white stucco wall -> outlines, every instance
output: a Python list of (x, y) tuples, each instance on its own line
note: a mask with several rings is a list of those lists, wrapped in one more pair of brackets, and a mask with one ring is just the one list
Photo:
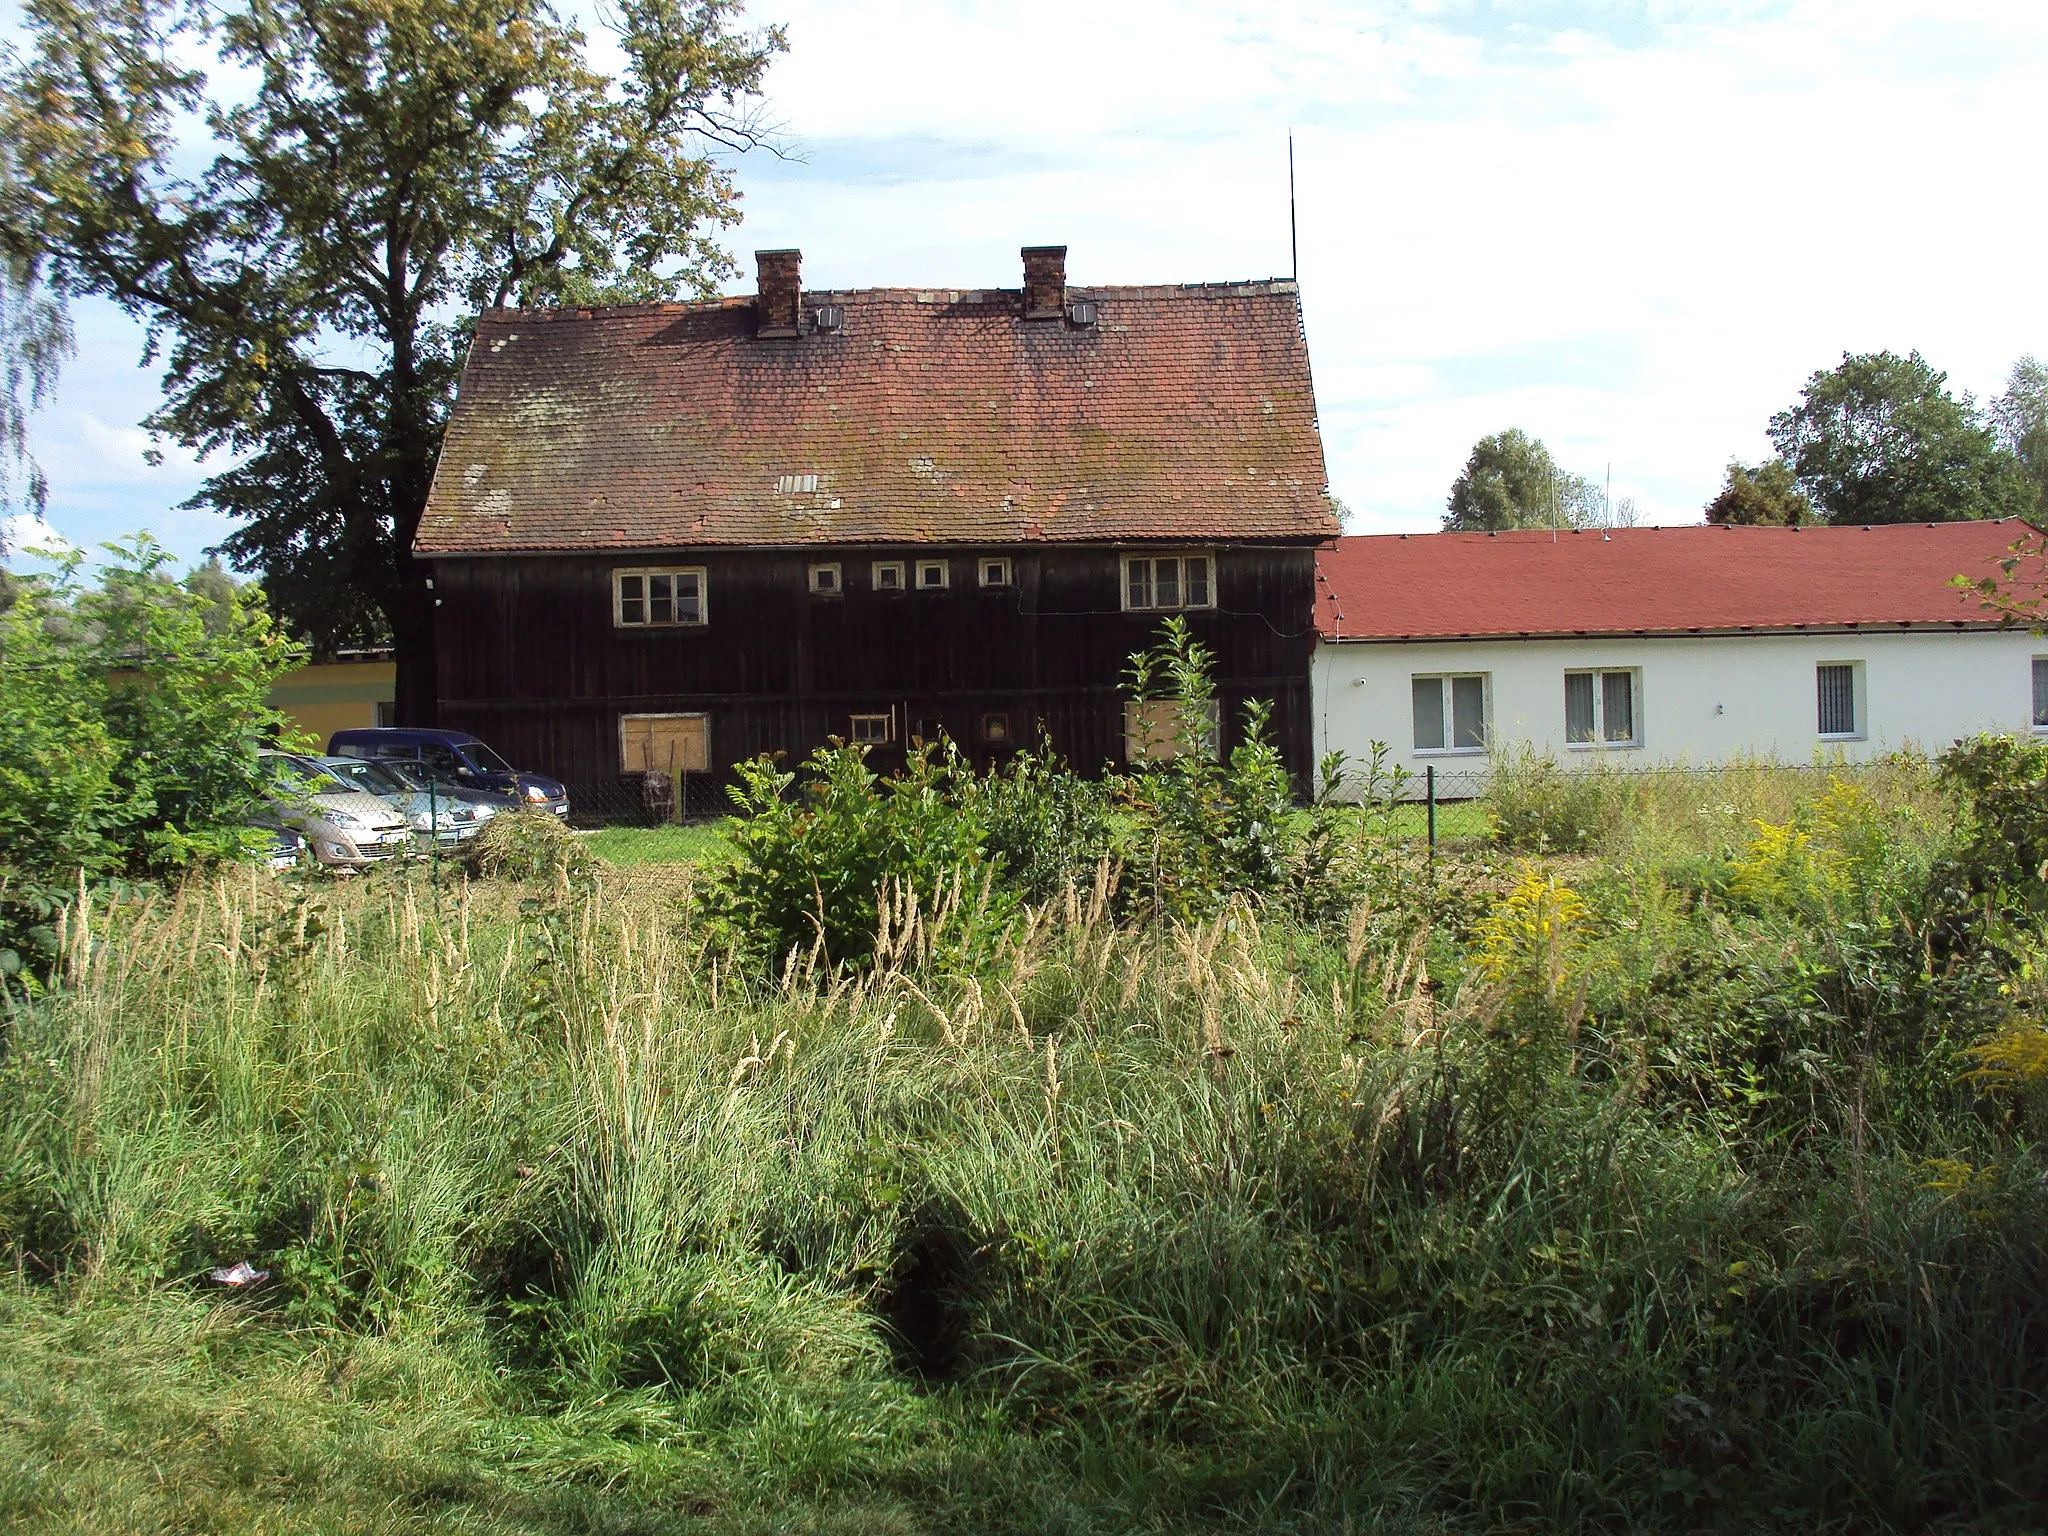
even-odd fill
[[(1529, 745), (1569, 766), (1605, 761), (1619, 768), (1677, 761), (1711, 763), (1742, 755), (1799, 763), (1837, 754), (1856, 761), (1909, 745), (1936, 751), (1962, 736), (1986, 730), (2024, 734), (2031, 729), (2033, 657), (2048, 656), (2048, 639), (2020, 631), (1916, 631), (1827, 634), (1422, 642), (1318, 642), (1313, 677), (1317, 756), (1335, 748), (1363, 761), (1374, 739), (1388, 743), (1388, 761), (1419, 775), (1430, 764), (1463, 792), (1477, 792), (1469, 774), (1486, 769), (1486, 752), (1415, 750), (1411, 682), (1417, 674), (1480, 673), (1488, 678), (1488, 729), (1495, 746)], [(1564, 673), (1585, 668), (1639, 670), (1640, 747), (1588, 747), (1565, 743)], [(1825, 740), (1818, 735), (1816, 666), (1858, 663), (1858, 740)]]

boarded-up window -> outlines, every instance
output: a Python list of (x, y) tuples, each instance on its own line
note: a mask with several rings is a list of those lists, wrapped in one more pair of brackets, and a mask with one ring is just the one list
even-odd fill
[(1206, 706), (1207, 726), (1193, 743), (1188, 742), (1188, 723), (1183, 720), (1183, 707), (1178, 700), (1152, 700), (1143, 702), (1125, 701), (1125, 759), (1131, 763), (1154, 763), (1174, 760), (1191, 745), (1213, 759), (1219, 755), (1219, 712), (1217, 702), (1211, 699)]
[(708, 736), (708, 716), (700, 714), (645, 714), (620, 716), (621, 770), (628, 773), (654, 773), (703, 772), (709, 769)]

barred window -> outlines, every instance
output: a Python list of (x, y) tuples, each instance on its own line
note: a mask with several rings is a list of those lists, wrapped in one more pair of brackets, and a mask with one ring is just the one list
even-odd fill
[(1818, 734), (1824, 737), (1855, 737), (1858, 733), (1855, 679), (1856, 668), (1854, 663), (1827, 663), (1816, 668)]

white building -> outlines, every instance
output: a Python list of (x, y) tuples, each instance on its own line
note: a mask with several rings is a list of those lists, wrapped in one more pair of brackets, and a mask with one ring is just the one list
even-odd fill
[(2011, 521), (1806, 529), (1697, 527), (1346, 537), (1319, 555), (1314, 691), (1318, 756), (1334, 748), (1362, 761), (1382, 741), (1389, 759), (1419, 777), (1433, 765), (1450, 794), (1477, 792), (1491, 752), (1526, 745), (1569, 766), (1710, 763), (1740, 756), (1806, 763), (1819, 755), (1861, 759), (1910, 745), (1935, 750), (1976, 731), (2048, 732), (2048, 638), (2001, 626), (1977, 595), (1952, 586), (1954, 576), (1992, 577), (2028, 524)]

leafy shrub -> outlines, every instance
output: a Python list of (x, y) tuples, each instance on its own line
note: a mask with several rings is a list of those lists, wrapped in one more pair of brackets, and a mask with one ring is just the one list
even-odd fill
[(1581, 852), (1589, 850), (1625, 816), (1631, 789), (1616, 775), (1598, 769), (1569, 771), (1526, 747), (1516, 752), (1501, 752), (1495, 756), (1487, 797), (1487, 810), (1494, 840), (1507, 849), (1534, 853)]
[(1272, 706), (1266, 701), (1248, 701), (1242, 737), (1225, 761), (1218, 758), (1219, 703), (1213, 684), (1213, 653), (1194, 638), (1183, 617), (1167, 619), (1158, 645), (1133, 655), (1127, 674), (1132, 697), (1148, 727), (1155, 714), (1144, 706), (1166, 703), (1170, 722), (1162, 729), (1148, 728), (1138, 763), (1117, 786), (1119, 801), (1128, 814), (1120, 846), (1128, 872), (1125, 888), (1131, 906), (1181, 920), (1211, 914), (1234, 894), (1275, 895), (1288, 875), (1291, 852), (1307, 829), (1280, 754), (1267, 729)]
[(54, 907), (75, 893), (81, 878), (145, 877), (240, 856), (251, 840), (246, 824), (262, 796), (256, 751), (286, 723), (265, 701), (272, 680), (296, 658), (293, 646), (271, 621), (258, 588), (174, 583), (165, 572), (170, 556), (144, 536), (114, 547), (97, 590), (81, 584), (77, 557), (51, 577), (26, 580), (0, 619), (0, 964), (11, 971), (48, 962), (47, 921)]
[(2025, 910), (2038, 912), (2048, 907), (2048, 743), (1984, 734), (1956, 744), (1937, 759), (1937, 782), (1961, 810), (1966, 827), (1956, 861), (1970, 888)]
[(552, 814), (523, 807), (497, 814), (462, 849), (467, 870), (480, 877), (561, 882), (588, 880), (596, 862), (577, 835)]
[(964, 792), (982, 832), (987, 856), (1000, 862), (1003, 881), (1028, 901), (1047, 901), (1070, 887), (1087, 888), (1116, 839), (1111, 797), (1103, 785), (1078, 776), (1043, 739), (1037, 752), (1020, 752), (1009, 764), (980, 779), (956, 779), (956, 791)]
[(728, 947), (760, 964), (786, 963), (796, 952), (815, 953), (827, 968), (864, 965), (875, 959), (879, 941), (917, 942), (926, 958), (960, 958), (985, 950), (1005, 930), (1017, 903), (1014, 891), (996, 884), (1000, 866), (961, 786), (973, 771), (949, 741), (913, 748), (901, 776), (883, 780), (866, 765), (867, 749), (854, 744), (823, 747), (805, 762), (806, 778), (781, 770), (767, 757), (741, 765), (731, 794), (737, 815), (730, 834), (735, 858), (715, 874), (704, 895), (705, 910)]

